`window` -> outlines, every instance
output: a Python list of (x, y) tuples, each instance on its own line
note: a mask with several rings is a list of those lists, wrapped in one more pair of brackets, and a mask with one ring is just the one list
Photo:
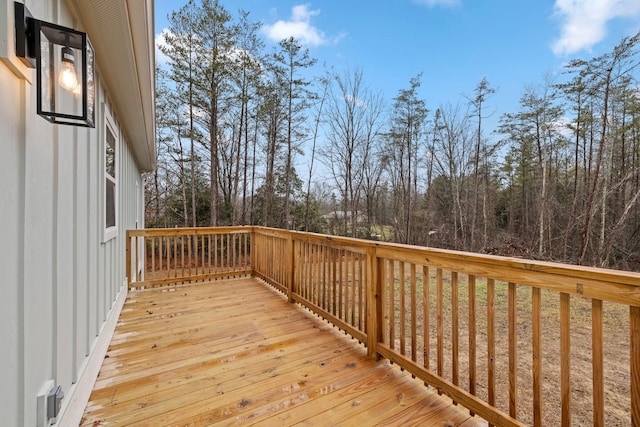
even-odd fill
[(115, 127), (112, 123), (109, 115), (105, 113), (105, 131), (104, 168), (105, 172), (104, 213), (105, 236), (104, 239), (106, 241), (116, 236), (117, 232), (117, 141)]

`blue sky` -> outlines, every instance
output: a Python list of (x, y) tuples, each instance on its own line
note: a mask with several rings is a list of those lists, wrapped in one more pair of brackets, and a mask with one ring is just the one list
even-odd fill
[[(586, 59), (610, 51), (622, 38), (640, 32), (640, 0), (367, 0), (317, 0), (308, 2), (285, 0), (220, 0), (235, 17), (239, 8), (248, 11), (253, 20), (261, 22), (265, 41), (274, 45), (283, 38), (293, 36), (300, 40), (318, 62), (316, 75), (321, 75), (323, 62), (339, 71), (361, 67), (370, 89), (382, 92), (389, 104), (401, 89), (409, 88), (409, 79), (423, 72), (420, 94), (431, 111), (447, 103), (465, 103), (464, 95), (470, 95), (484, 76), (497, 91), (486, 104), (495, 121), (502, 113), (515, 111), (525, 86), (542, 84), (545, 74), (561, 75), (565, 63), (578, 57)], [(156, 35), (168, 26), (166, 15), (184, 5), (186, 1), (155, 0)]]

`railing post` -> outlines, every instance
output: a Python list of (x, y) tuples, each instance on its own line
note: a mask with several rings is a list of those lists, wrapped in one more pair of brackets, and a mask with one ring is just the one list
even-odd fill
[(288, 276), (287, 279), (287, 295), (289, 304), (294, 302), (293, 296), (295, 273), (296, 267), (295, 246), (295, 242), (293, 238), (293, 233), (289, 231), (287, 239), (287, 248), (288, 246), (287, 255)]
[(257, 264), (256, 259), (257, 255), (256, 242), (256, 237), (257, 233), (255, 227), (252, 227), (250, 233), (250, 253), (251, 271), (251, 275), (252, 277), (256, 275), (256, 266)]
[(378, 273), (378, 260), (375, 247), (369, 247), (367, 250), (367, 273), (366, 290), (367, 312), (367, 355), (371, 358), (378, 359), (377, 345), (382, 329), (382, 313), (380, 297), (381, 291), (381, 279)]
[(130, 251), (131, 243), (130, 230), (127, 230), (126, 233), (125, 243), (126, 247), (126, 255), (125, 266), (127, 282), (127, 287), (129, 288), (130, 287), (131, 279), (131, 249)]

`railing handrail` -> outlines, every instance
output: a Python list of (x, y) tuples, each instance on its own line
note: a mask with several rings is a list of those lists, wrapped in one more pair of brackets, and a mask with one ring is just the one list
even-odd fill
[[(386, 242), (380, 242), (348, 237), (294, 231), (257, 226), (225, 226), (223, 227), (197, 227), (134, 229), (127, 230), (127, 237), (161, 236), (168, 235), (174, 236), (206, 234), (214, 232), (219, 233), (252, 233), (258, 229), (262, 233), (285, 237), (291, 235), (295, 240), (322, 242), (329, 242), (342, 245), (346, 248), (357, 248), (364, 253), (369, 248), (375, 248), (377, 252), (387, 250), (404, 254), (410, 261), (423, 263), (427, 265), (445, 263), (449, 266), (455, 265), (455, 269), (462, 272), (507, 281), (504, 277), (496, 272), (496, 268), (502, 268), (519, 275), (516, 280), (519, 284), (535, 286), (547, 289), (636, 306), (640, 306), (640, 273), (634, 272), (511, 257), (467, 252)], [(544, 274), (545, 279), (555, 276), (576, 279), (574, 283), (549, 283), (545, 280), (530, 278)], [(603, 284), (610, 285), (615, 288), (608, 292), (601, 289)]]
[[(380, 242), (348, 237), (276, 229), (254, 226), (251, 231), (258, 230), (286, 238), (289, 234), (296, 240), (338, 244), (348, 248), (359, 248), (363, 253), (368, 248), (375, 248), (377, 254), (402, 254), (407, 261), (421, 263), (427, 265), (437, 265), (443, 268), (451, 268), (461, 272), (508, 282), (513, 281), (523, 285), (534, 286), (559, 292), (564, 292), (602, 300), (640, 307), (640, 273), (594, 267), (565, 264), (553, 262), (459, 251), (385, 242)], [(513, 280), (500, 273), (502, 271), (508, 272)], [(609, 285), (611, 289), (602, 288)]]

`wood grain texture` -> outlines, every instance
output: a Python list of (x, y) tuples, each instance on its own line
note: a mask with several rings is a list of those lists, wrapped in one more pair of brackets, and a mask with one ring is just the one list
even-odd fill
[(405, 425), (409, 422), (425, 425), (487, 425), (482, 419), (470, 416), (468, 410), (453, 405), (451, 399), (439, 395), (396, 365), (368, 357), (364, 346), (296, 304), (289, 304), (286, 297), (257, 279), (237, 279), (187, 286), (130, 292), (83, 418), (81, 425), (235, 425), (239, 424), (282, 425)]

